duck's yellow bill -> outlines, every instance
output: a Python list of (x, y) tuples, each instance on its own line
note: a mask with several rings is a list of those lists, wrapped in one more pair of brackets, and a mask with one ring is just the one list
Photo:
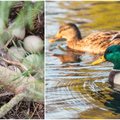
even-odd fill
[(92, 65), (96, 65), (106, 61), (107, 60), (103, 57), (105, 56), (101, 56), (100, 58), (90, 64)]
[(56, 41), (57, 40), (61, 39), (62, 37), (59, 33), (59, 32), (55, 35), (56, 36), (48, 41), (51, 43), (52, 43)]

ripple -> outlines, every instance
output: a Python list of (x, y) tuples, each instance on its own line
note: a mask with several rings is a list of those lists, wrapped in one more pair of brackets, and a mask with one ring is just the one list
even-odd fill
[[(119, 93), (117, 93), (109, 87), (108, 80), (108, 76), (110, 71), (113, 66), (111, 63), (106, 63), (96, 66), (92, 66), (88, 63), (87, 62), (94, 57), (88, 54), (79, 55), (82, 61), (73, 63), (62, 63), (58, 57), (52, 55), (57, 54), (61, 55), (66, 54), (66, 53), (58, 49), (58, 45), (62, 45), (63, 48), (66, 48), (65, 42), (55, 42), (57, 43), (51, 45), (47, 42), (46, 41), (47, 46), (46, 55), (46, 113), (46, 118), (49, 119), (65, 119), (74, 118), (72, 119), (79, 118), (94, 118), (98, 113), (98, 117), (100, 115), (104, 118), (108, 118), (112, 115), (112, 118), (120, 118), (120, 116), (117, 116), (117, 112), (119, 114), (120, 110), (119, 105), (120, 107), (120, 101), (119, 103), (120, 98), (117, 97)], [(67, 8), (61, 8), (58, 4), (62, 2), (49, 2), (48, 6), (47, 7), (47, 38), (48, 38), (56, 34), (59, 24), (63, 22), (63, 20), (66, 22), (70, 21), (71, 22), (79, 23), (82, 30), (80, 31), (84, 34), (83, 35), (92, 31), (96, 31), (98, 29), (91, 30), (89, 31), (90, 26), (88, 29), (87, 27), (83, 28), (82, 23), (89, 25), (93, 21), (88, 18), (89, 17), (83, 18), (79, 18), (75, 19), (75, 15), (80, 15), (81, 17), (84, 12), (81, 15), (80, 11), (75, 9), (73, 5), (69, 8), (69, 4), (73, 2), (64, 2), (64, 4)], [(73, 18), (69, 13), (69, 12), (74, 13)], [(91, 6), (89, 3), (85, 5), (90, 5), (89, 7)], [(76, 7), (80, 9), (80, 6)]]

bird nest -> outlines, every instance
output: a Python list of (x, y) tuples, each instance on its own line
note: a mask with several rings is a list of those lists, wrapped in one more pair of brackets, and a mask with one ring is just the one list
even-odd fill
[[(44, 104), (43, 102), (27, 101), (23, 101), (25, 100), (21, 101), (20, 100), (19, 104), (15, 105), (4, 117), (1, 118), (8, 119), (12, 118), (17, 119), (43, 119), (44, 117)], [(44, 39), (44, 12), (43, 10), (39, 12), (36, 16), (36, 17), (33, 22), (34, 23), (33, 25), (33, 29), (30, 29), (29, 26), (26, 26), (26, 36), (31, 35), (35, 35), (39, 36), (43, 41)], [(11, 92), (3, 86), (1, 84), (0, 89), (0, 107), (2, 106), (11, 100), (15, 95), (15, 94)], [(24, 2), (19, 1), (21, 2), (16, 2), (16, 3), (10, 10), (9, 19), (9, 23), (10, 23), (15, 20), (15, 19), (19, 14), (23, 7), (24, 3)], [(6, 56), (7, 56), (6, 52), (2, 49), (0, 47), (0, 57), (3, 57), (7, 59)], [(5, 61), (3, 63), (3, 60), (0, 60), (0, 66), (3, 66), (7, 68), (8, 67)], [(12, 45), (14, 44), (9, 44), (8, 46), (8, 50)], [(35, 2), (31, 3), (34, 4), (34, 3)]]

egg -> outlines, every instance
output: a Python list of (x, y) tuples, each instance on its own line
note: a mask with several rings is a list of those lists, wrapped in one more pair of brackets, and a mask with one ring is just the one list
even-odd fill
[(38, 53), (42, 51), (43, 49), (43, 42), (41, 38), (37, 36), (32, 35), (30, 36), (29, 36), (24, 39), (24, 44), (23, 42), (24, 46), (24, 47), (28, 52), (33, 53)]
[(4, 46), (4, 42), (0, 39), (0, 47), (2, 48)]
[(8, 66), (9, 69), (16, 72), (21, 74), (21, 70), (17, 67), (13, 65)]
[(1, 40), (2, 40), (4, 44), (13, 37), (11, 35), (10, 33), (10, 31), (9, 33), (6, 29), (1, 35)]
[(15, 25), (15, 23), (11, 23), (9, 26), (8, 30), (11, 31), (12, 36), (14, 36), (19, 39), (23, 40), (25, 36), (25, 27), (23, 27)]
[(22, 39), (20, 40), (24, 39), (25, 35), (25, 28), (21, 28), (20, 27), (16, 28), (13, 28), (12, 31), (12, 35), (18, 38), (18, 39)]
[(5, 27), (5, 23), (3, 19), (1, 17), (0, 20), (0, 32), (1, 34), (4, 30), (6, 26)]
[(36, 54), (33, 54), (29, 55), (24, 59), (22, 63), (23, 63), (23, 66), (24, 64), (26, 68), (31, 69), (31, 73), (36, 73), (36, 72), (39, 68), (43, 69), (44, 65), (44, 58), (43, 54), (38, 54), (40, 55)]
[(11, 47), (8, 51), (8, 53), (11, 57), (13, 60), (18, 61), (22, 61), (26, 53), (26, 52), (23, 48), (19, 47)]

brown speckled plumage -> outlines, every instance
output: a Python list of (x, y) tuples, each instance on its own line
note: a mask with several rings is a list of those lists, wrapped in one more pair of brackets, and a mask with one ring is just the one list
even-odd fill
[(120, 31), (116, 31), (104, 32), (97, 32), (93, 33), (86, 37), (82, 39), (81, 36), (81, 34), (79, 30), (76, 25), (72, 23), (67, 23), (69, 24), (65, 24), (61, 26), (58, 33), (56, 37), (56, 39), (65, 38), (67, 41), (67, 46), (72, 49), (75, 50), (84, 52), (88, 52), (96, 54), (103, 54), (108, 46), (119, 44), (120, 44)]
[(109, 32), (96, 32), (97, 33), (93, 33), (86, 37), (81, 40), (78, 41), (74, 40), (70, 42), (68, 42), (68, 47), (71, 47), (69, 48), (81, 51), (93, 53), (98, 54), (103, 54), (107, 47), (114, 44), (120, 44), (120, 37), (118, 38), (113, 38), (115, 35), (120, 34), (119, 32), (113, 32), (115, 33), (111, 32), (108, 33), (110, 34), (108, 35), (105, 34)]

